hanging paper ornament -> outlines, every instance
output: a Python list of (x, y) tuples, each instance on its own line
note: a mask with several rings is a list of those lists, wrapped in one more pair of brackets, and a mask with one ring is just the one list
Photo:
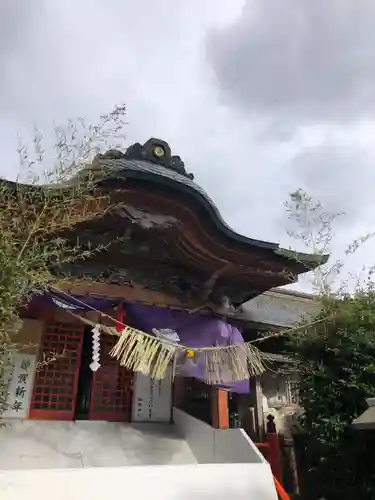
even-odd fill
[(157, 337), (162, 341), (167, 339), (167, 342), (163, 342), (162, 344), (165, 349), (174, 352), (176, 347), (172, 344), (180, 342), (180, 338), (178, 334), (175, 330), (169, 328), (163, 329), (159, 329), (153, 328), (152, 330), (153, 334)]
[(101, 326), (97, 325), (92, 329), (92, 362), (89, 366), (92, 371), (96, 372), (101, 366), (99, 362), (100, 358), (100, 327)]
[(175, 330), (167, 328), (165, 329), (159, 329), (153, 328), (152, 331), (155, 336), (161, 338), (161, 339), (165, 339), (171, 342), (180, 342), (180, 338), (178, 334)]

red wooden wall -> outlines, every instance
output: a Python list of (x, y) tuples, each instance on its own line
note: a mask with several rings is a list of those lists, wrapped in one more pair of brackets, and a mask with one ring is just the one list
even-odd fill
[[(56, 361), (50, 362), (36, 374), (30, 409), (29, 418), (44, 420), (74, 420), (84, 332), (84, 325), (60, 321), (48, 323), (42, 338), (40, 350), (41, 355), (40, 359), (50, 359), (54, 352), (60, 355), (65, 351), (65, 356), (59, 357)], [(90, 402), (90, 409), (89, 416), (90, 420), (123, 421), (130, 422), (131, 414), (133, 383), (133, 373), (120, 366), (119, 362), (111, 357), (108, 353), (116, 341), (116, 337), (109, 335), (101, 335), (101, 368), (93, 374)]]
[(101, 335), (101, 352), (100, 361), (101, 367), (98, 371), (93, 373), (93, 379), (90, 403), (90, 420), (98, 420), (130, 422), (131, 418), (132, 395), (133, 389), (133, 373), (120, 366), (119, 362), (110, 356), (109, 352), (116, 342), (117, 338), (111, 335)]
[(84, 329), (83, 324), (78, 324), (59, 322), (47, 324), (42, 339), (40, 353), (50, 360), (54, 353), (60, 355), (65, 351), (65, 356), (59, 357), (55, 362), (49, 363), (36, 374), (30, 410), (29, 418), (34, 419), (63, 420), (73, 420), (74, 416), (79, 372)]

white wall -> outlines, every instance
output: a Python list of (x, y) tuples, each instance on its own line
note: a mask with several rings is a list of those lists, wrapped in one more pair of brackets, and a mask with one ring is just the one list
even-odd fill
[(0, 430), (0, 470), (11, 469), (71, 469), (97, 467), (192, 464), (198, 462), (184, 439), (176, 434), (173, 426), (161, 424), (131, 424), (110, 422), (90, 421), (63, 422), (55, 421), (21, 420), (10, 420), (8, 425)]
[[(13, 424), (11, 428), (4, 429), (4, 435), (0, 434), (0, 452), (4, 465), (0, 467), (0, 500), (17, 500), (24, 498), (31, 500), (80, 500), (84, 498), (95, 500), (114, 497), (133, 498), (140, 500), (223, 500), (234, 498), (238, 500), (278, 500), (270, 468), (255, 446), (241, 429), (217, 430), (175, 408), (175, 431), (182, 433), (181, 437), (169, 435), (160, 435), (164, 424), (154, 424), (149, 434), (150, 424), (127, 425), (111, 424), (104, 422), (73, 423), (69, 422), (33, 422), (27, 420)], [(30, 424), (37, 424), (39, 444), (30, 442)], [(14, 439), (14, 425), (25, 430), (19, 434), (18, 441)], [(130, 430), (138, 444), (130, 448)], [(176, 452), (180, 453), (181, 443), (185, 446), (183, 455), (177, 460)], [(196, 456), (186, 461), (186, 452), (191, 450)], [(77, 435), (72, 434), (72, 426), (83, 429)], [(86, 443), (86, 455), (76, 452)], [(67, 426), (65, 439), (61, 433), (61, 425)], [(18, 462), (10, 463), (12, 453), (18, 457)], [(8, 447), (5, 447), (5, 434), (9, 434)], [(134, 462), (151, 464), (133, 467)], [(102, 437), (101, 446), (93, 446)], [(43, 458), (45, 467), (52, 467), (40, 470)], [(155, 449), (158, 445), (157, 436), (163, 448)], [(98, 432), (98, 426), (103, 427), (102, 432)], [(161, 462), (161, 452), (165, 455)], [(140, 461), (140, 453), (145, 455)], [(169, 465), (150, 465), (160, 463)], [(114, 432), (108, 432), (109, 426)], [(61, 461), (55, 460), (61, 455)], [(65, 460), (70, 459), (70, 466)]]
[(23, 498), (30, 500), (83, 500), (81, 499), (100, 500), (108, 498), (118, 498), (144, 500), (193, 500), (226, 500), (230, 499), (243, 500), (277, 500), (276, 490), (260, 466), (245, 464), (209, 464), (201, 465), (97, 468), (76, 470), (37, 470), (0, 472), (0, 488), (1, 500), (19, 500)]
[(268, 291), (247, 302), (242, 306), (243, 312), (249, 320), (260, 323), (285, 327), (289, 327), (294, 325), (303, 318), (307, 318), (317, 313), (318, 309), (317, 303), (312, 298), (292, 295), (275, 291)]
[(177, 432), (185, 439), (196, 458), (199, 463), (215, 463), (214, 433), (214, 429), (205, 423), (195, 418), (176, 408), (173, 408), (173, 421)]
[(173, 416), (176, 429), (185, 439), (196, 458), (199, 463), (247, 463), (263, 465), (267, 468), (270, 467), (258, 449), (242, 429), (216, 429), (176, 408), (173, 408)]
[(367, 398), (366, 401), (369, 407), (368, 409), (353, 421), (353, 425), (355, 429), (360, 430), (375, 430), (375, 398)]

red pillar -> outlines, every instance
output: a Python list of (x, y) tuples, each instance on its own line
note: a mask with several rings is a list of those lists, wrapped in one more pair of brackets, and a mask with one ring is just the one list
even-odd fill
[(221, 389), (212, 388), (211, 393), (211, 407), (212, 427), (219, 429), (229, 429), (229, 411), (228, 396), (228, 392)]
[(281, 451), (279, 437), (278, 433), (267, 433), (266, 441), (268, 445), (268, 461), (274, 476), (279, 482), (282, 482), (282, 474), (281, 455)]

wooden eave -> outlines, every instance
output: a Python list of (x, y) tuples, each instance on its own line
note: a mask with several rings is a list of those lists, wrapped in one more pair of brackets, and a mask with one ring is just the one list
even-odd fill
[[(327, 256), (319, 257), (292, 253), (280, 249), (278, 244), (248, 238), (233, 231), (223, 220), (214, 203), (204, 191), (189, 178), (166, 167), (150, 162), (119, 158), (94, 163), (93, 170), (107, 173), (98, 177), (96, 189), (108, 196), (109, 206), (113, 208), (104, 216), (78, 225), (68, 232), (73, 236), (87, 237), (95, 245), (95, 238), (106, 236), (108, 242), (130, 231), (147, 240), (160, 249), (160, 255), (154, 258), (135, 254), (126, 259), (142, 267), (147, 261), (161, 267), (166, 266), (178, 271), (184, 269), (188, 274), (200, 276), (203, 300), (207, 303), (209, 295), (216, 289), (230, 295), (234, 289), (243, 290), (232, 303), (238, 305), (271, 288), (295, 282), (299, 274), (306, 272), (327, 260)], [(154, 214), (174, 220), (169, 224), (145, 228), (121, 207), (125, 206), (143, 213)], [(106, 251), (110, 261), (120, 265), (124, 260), (121, 244), (115, 244)], [(35, 192), (45, 189), (65, 190), (75, 183), (73, 178), (69, 184), (44, 187), (36, 185)]]

